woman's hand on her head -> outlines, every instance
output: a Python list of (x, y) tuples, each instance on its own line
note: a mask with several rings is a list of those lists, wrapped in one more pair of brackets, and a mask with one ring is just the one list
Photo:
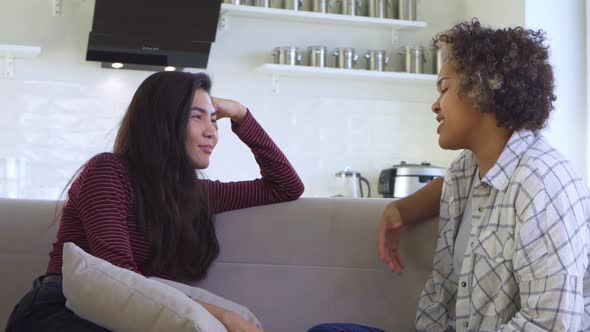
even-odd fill
[(215, 109), (217, 113), (217, 119), (226, 118), (230, 118), (234, 122), (239, 123), (244, 117), (247, 113), (247, 108), (238, 102), (232, 100), (226, 99), (221, 98), (211, 97), (212, 102)]

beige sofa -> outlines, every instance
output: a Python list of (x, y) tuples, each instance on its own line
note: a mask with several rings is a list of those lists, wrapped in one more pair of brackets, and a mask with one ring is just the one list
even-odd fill
[[(437, 222), (430, 221), (408, 231), (403, 239), (401, 251), (406, 260), (406, 270), (400, 274), (390, 273), (377, 256), (377, 226), (381, 212), (389, 200), (383, 199), (304, 198), (292, 202), (227, 212), (219, 215), (216, 222), (221, 246), (220, 257), (210, 271), (208, 278), (197, 285), (248, 307), (261, 321), (266, 331), (289, 332), (304, 332), (313, 325), (324, 322), (352, 322), (374, 326), (389, 331), (407, 331), (412, 329), (417, 301), (425, 281), (431, 271), (432, 257), (436, 238)], [(0, 329), (2, 329), (13, 307), (23, 294), (29, 290), (33, 279), (44, 272), (48, 259), (48, 253), (56, 231), (56, 226), (50, 227), (56, 206), (56, 201), (0, 200), (0, 308)]]

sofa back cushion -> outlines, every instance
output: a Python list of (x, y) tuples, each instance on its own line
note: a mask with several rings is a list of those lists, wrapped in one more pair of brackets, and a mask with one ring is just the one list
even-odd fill
[[(377, 228), (383, 208), (391, 201), (384, 199), (303, 198), (296, 201), (227, 212), (216, 216), (216, 226), (221, 247), (220, 257), (213, 265), (205, 281), (191, 283), (249, 308), (259, 318), (266, 331), (301, 332), (321, 322), (350, 322), (377, 327), (386, 330), (412, 330), (417, 302), (425, 282), (431, 272), (433, 252), (436, 243), (437, 223), (432, 220), (410, 230), (403, 237), (400, 250), (407, 267), (401, 274), (393, 274), (380, 262), (377, 252)], [(0, 265), (4, 271), (0, 275), (0, 327), (4, 325), (15, 304), (30, 288), (34, 278), (45, 272), (51, 244), (54, 240), (57, 226), (49, 227), (53, 218), (56, 205), (56, 201), (40, 201), (0, 199)]]

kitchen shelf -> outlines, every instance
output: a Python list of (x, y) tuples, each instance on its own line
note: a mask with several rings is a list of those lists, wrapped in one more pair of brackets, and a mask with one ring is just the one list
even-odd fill
[(226, 23), (226, 16), (246, 17), (264, 19), (271, 19), (284, 21), (286, 20), (290, 21), (354, 26), (365, 27), (373, 27), (390, 28), (394, 30), (415, 30), (427, 27), (427, 23), (422, 21), (414, 21), (355, 16), (326, 13), (320, 13), (301, 10), (297, 11), (285, 9), (281, 9), (258, 7), (243, 5), (226, 4), (224, 3), (221, 10), (221, 27), (225, 29)]
[(278, 91), (277, 85), (278, 80), (281, 76), (288, 77), (318, 78), (325, 79), (356, 79), (395, 83), (412, 83), (433, 85), (436, 81), (438, 75), (428, 74), (422, 74), (399, 72), (381, 72), (358, 69), (322, 68), (321, 67), (299, 66), (272, 64), (264, 64), (256, 69), (257, 72), (273, 76), (275, 87), (275, 91)]
[(4, 44), (0, 44), (0, 60), (3, 60), (3, 67), (0, 71), (0, 78), (11, 78), (14, 76), (15, 66), (15, 59), (19, 58), (33, 58), (38, 56), (41, 52), (41, 47), (37, 46), (16, 45)]
[(0, 57), (23, 58), (33, 58), (39, 55), (41, 51), (41, 48), (37, 46), (14, 45), (4, 44), (0, 44)]

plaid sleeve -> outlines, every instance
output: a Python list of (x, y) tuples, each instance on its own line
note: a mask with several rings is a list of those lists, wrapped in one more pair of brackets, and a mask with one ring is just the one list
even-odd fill
[(583, 279), (588, 265), (587, 248), (589, 239), (587, 219), (583, 204), (588, 204), (588, 197), (580, 179), (573, 179), (565, 167), (558, 165), (541, 174), (536, 170), (528, 172), (518, 191), (515, 204), (517, 224), (515, 231), (515, 252), (513, 258), (514, 270), (520, 291), (520, 311), (500, 329), (504, 331), (522, 330), (533, 331), (581, 331), (584, 312)]

